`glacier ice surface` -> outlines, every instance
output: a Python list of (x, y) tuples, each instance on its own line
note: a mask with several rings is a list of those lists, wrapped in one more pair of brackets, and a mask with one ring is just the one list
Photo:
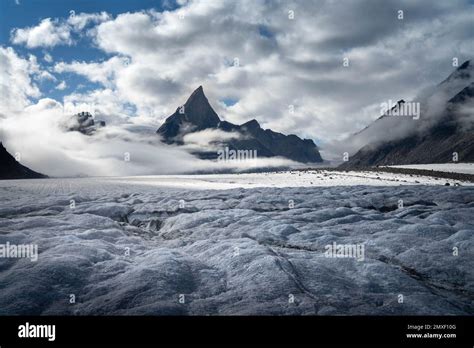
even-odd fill
[[(227, 190), (192, 190), (175, 187), (164, 187), (113, 180), (100, 179), (53, 179), (41, 181), (11, 181), (0, 184), (0, 244), (38, 244), (38, 262), (27, 259), (0, 259), (0, 314), (135, 315), (228, 315), (246, 314), (267, 315), (406, 315), (473, 315), (474, 308), (474, 187), (410, 185), (396, 186), (276, 187), (235, 188)], [(334, 244), (364, 244), (365, 257), (362, 262), (352, 258), (330, 258), (325, 256), (325, 245)], [(397, 208), (399, 198), (403, 200), (403, 208)], [(75, 295), (75, 303), (70, 303), (71, 295)]]

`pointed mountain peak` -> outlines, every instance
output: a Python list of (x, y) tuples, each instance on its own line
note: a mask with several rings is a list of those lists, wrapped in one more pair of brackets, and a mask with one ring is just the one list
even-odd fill
[(256, 119), (253, 119), (249, 121), (243, 124), (242, 123), (242, 127), (253, 128), (260, 128), (260, 125)]
[(209, 104), (207, 98), (204, 93), (203, 88), (204, 87), (200, 86), (196, 89), (195, 89), (186, 102), (185, 105), (188, 105), (197, 102), (205, 103)]
[[(180, 134), (183, 134), (183, 129), (189, 128), (195, 131), (203, 130), (209, 128), (216, 128), (221, 120), (215, 112), (204, 94), (203, 87), (199, 86), (190, 96), (184, 105), (177, 108), (175, 113), (167, 118), (164, 124), (158, 129), (157, 133), (161, 134), (167, 141), (172, 142), (174, 138)], [(188, 125), (182, 129), (181, 128), (186, 122)]]
[(199, 86), (191, 95), (188, 99), (184, 105), (184, 113), (186, 121), (191, 123), (198, 127), (198, 129), (203, 129), (207, 128), (216, 127), (220, 120), (218, 116), (213, 109), (210, 104), (207, 98), (204, 94), (203, 87)]
[(470, 64), (470, 60), (465, 61), (461, 66), (460, 66), (455, 70), (463, 70), (468, 68)]
[[(461, 80), (465, 81), (473, 78), (473, 69), (474, 71), (473, 65), (470, 60), (467, 60), (453, 71), (446, 79), (439, 84), (440, 85), (445, 85), (452, 82), (457, 80)], [(457, 87), (464, 87), (467, 85), (463, 82), (460, 83), (464, 86), (456, 86), (455, 90), (459, 88)]]

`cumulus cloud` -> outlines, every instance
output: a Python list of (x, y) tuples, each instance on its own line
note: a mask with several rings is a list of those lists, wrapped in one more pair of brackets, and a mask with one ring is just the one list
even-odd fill
[(110, 86), (115, 76), (115, 74), (120, 72), (128, 63), (128, 58), (122, 57), (113, 57), (106, 61), (98, 63), (90, 63), (73, 61), (72, 63), (59, 62), (54, 67), (54, 71), (58, 73), (71, 72), (84, 76), (93, 82), (98, 82), (106, 86)]
[(19, 57), (15, 51), (11, 48), (0, 47), (0, 119), (6, 117), (13, 117), (16, 113), (21, 111), (30, 104), (29, 98), (38, 98), (41, 94), (39, 89), (33, 82), (30, 75), (38, 71), (36, 60), (30, 57), (29, 60)]
[(56, 77), (49, 72), (45, 70), (43, 70), (37, 75), (37, 79), (42, 80), (46, 80), (55, 81), (57, 80)]
[[(71, 45), (75, 42), (72, 37), (73, 32), (79, 33), (90, 24), (97, 23), (108, 20), (111, 17), (106, 12), (86, 14), (88, 13), (75, 14), (75, 12), (71, 10), (70, 15), (67, 19), (54, 19), (48, 18), (42, 19), (38, 25), (24, 28), (16, 28), (11, 31), (11, 41), (15, 44), (23, 44), (30, 48), (45, 47), (50, 48), (59, 45)], [(47, 59), (51, 56), (44, 56)]]
[(59, 23), (59, 20), (53, 20), (50, 18), (44, 18), (37, 26), (31, 27), (14, 29), (11, 34), (13, 44), (25, 44), (28, 48), (45, 47), (52, 47), (58, 45), (68, 45), (72, 44), (72, 41), (70, 33), (70, 29), (67, 25)]
[(53, 58), (49, 53), (45, 53), (43, 58), (47, 63), (51, 63), (53, 62)]
[(63, 90), (67, 88), (67, 85), (65, 81), (61, 81), (55, 88), (58, 90)]
[(98, 23), (103, 22), (110, 19), (110, 15), (106, 12), (96, 13), (82, 13), (76, 14), (73, 10), (66, 22), (72, 27), (74, 31), (81, 31), (87, 26), (92, 23)]

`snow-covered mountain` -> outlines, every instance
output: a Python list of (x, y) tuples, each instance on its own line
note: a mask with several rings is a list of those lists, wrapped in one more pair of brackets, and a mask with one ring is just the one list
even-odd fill
[(24, 166), (17, 161), (6, 149), (0, 141), (0, 179), (18, 179), (43, 178), (47, 176), (36, 172)]
[(189, 146), (193, 145), (192, 152), (202, 158), (213, 159), (218, 156), (216, 149), (226, 147), (232, 150), (245, 150), (256, 151), (259, 157), (268, 157), (281, 156), (299, 162), (308, 163), (323, 162), (317, 147), (311, 139), (302, 139), (293, 134), (287, 135), (275, 132), (269, 129), (262, 129), (259, 123), (254, 119), (241, 125), (237, 125), (221, 120), (209, 103), (201, 85), (191, 95), (184, 105), (177, 108), (175, 113), (168, 117), (163, 125), (158, 129), (157, 133), (162, 136), (164, 143)]
[[(383, 115), (366, 128), (355, 134), (349, 141), (353, 143), (362, 144), (360, 148), (342, 167), (360, 167), (378, 165), (416, 164), (427, 163), (444, 163), (453, 161), (453, 153), (457, 153), (458, 161), (474, 161), (474, 115), (473, 111), (474, 101), (474, 80), (473, 65), (471, 61), (466, 61), (441, 83), (420, 95), (415, 101), (408, 103), (419, 103), (420, 111), (418, 117), (395, 116), (389, 113)], [(408, 104), (401, 100), (396, 106), (402, 106)]]

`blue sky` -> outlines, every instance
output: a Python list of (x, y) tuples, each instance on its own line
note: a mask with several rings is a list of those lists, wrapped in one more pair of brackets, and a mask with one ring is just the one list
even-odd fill
[(90, 13), (105, 11), (113, 15), (126, 12), (133, 12), (141, 10), (154, 8), (158, 10), (168, 9), (169, 10), (178, 6), (174, 0), (161, 1), (157, 0), (73, 0), (66, 1), (61, 0), (2, 0), (0, 3), (0, 26), (1, 24), (0, 41), (4, 43), (8, 42), (10, 30), (16, 27), (30, 26), (37, 23), (41, 19), (49, 17), (65, 17), (69, 16), (71, 9), (77, 13), (83, 12)]
[[(114, 1), (82, 0), (0, 0), (0, 45), (10, 46), (11, 32), (14, 28), (33, 27), (46, 18), (66, 18), (70, 16), (73, 10), (76, 14), (83, 13), (96, 13), (104, 11), (113, 16), (123, 13), (152, 9), (159, 11), (172, 10), (178, 7), (174, 0), (161, 1), (157, 0), (118, 0)], [(40, 58), (46, 53), (59, 60), (67, 62), (75, 61), (103, 61), (110, 57), (111, 55), (95, 47), (90, 37), (74, 35), (75, 45), (59, 45), (52, 47), (27, 48), (22, 45), (13, 45), (16, 51), (21, 55), (33, 54), (40, 59), (40, 63), (46, 66), (52, 65)], [(62, 100), (63, 96), (76, 91), (83, 92), (97, 88), (99, 85), (90, 81), (86, 78), (73, 73), (62, 73), (61, 76), (68, 86), (63, 90), (55, 89), (57, 83), (47, 80), (38, 82), (38, 87), (51, 98)]]
[[(110, 14), (115, 15), (127, 12), (132, 12), (154, 8), (159, 11), (166, 10), (172, 10), (178, 6), (174, 0), (161, 1), (157, 0), (96, 0), (68, 0), (70, 1), (58, 0), (2, 0), (0, 3), (0, 43), (7, 44), (10, 38), (10, 32), (13, 28), (30, 26), (35, 25), (42, 19), (47, 18), (62, 18), (70, 16), (70, 11), (90, 13), (100, 12), (104, 11)], [(71, 51), (70, 55), (79, 55), (83, 54), (80, 49)], [(66, 51), (58, 51), (59, 53), (68, 54)], [(15, 2), (19, 1), (19, 5)]]

